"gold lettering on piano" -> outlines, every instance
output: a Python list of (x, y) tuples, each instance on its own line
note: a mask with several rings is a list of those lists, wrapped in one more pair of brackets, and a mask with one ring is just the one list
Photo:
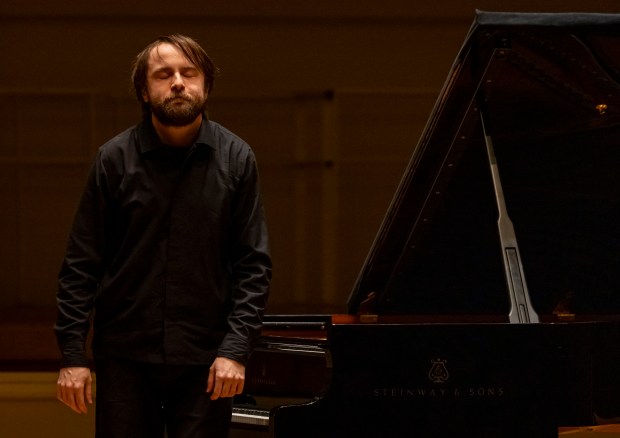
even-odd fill
[(504, 395), (504, 391), (503, 387), (479, 387), (475, 388), (469, 388), (469, 397), (493, 397), (495, 396), (500, 397)]
[(376, 398), (413, 398), (436, 399), (494, 398), (499, 398), (505, 396), (505, 391), (503, 387), (489, 386), (474, 386), (470, 387), (443, 387), (439, 388), (429, 387), (421, 387), (407, 388), (401, 387), (379, 388), (374, 388), (371, 392), (371, 397)]

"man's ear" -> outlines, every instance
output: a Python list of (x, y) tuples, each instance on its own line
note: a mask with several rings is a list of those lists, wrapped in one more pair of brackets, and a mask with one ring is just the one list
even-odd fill
[(142, 97), (144, 102), (147, 103), (149, 101), (148, 98), (148, 94), (145, 88), (144, 90), (143, 88), (142, 93)]

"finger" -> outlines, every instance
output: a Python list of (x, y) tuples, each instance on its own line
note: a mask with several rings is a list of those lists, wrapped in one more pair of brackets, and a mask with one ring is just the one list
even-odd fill
[(60, 383), (60, 380), (57, 384), (57, 399), (62, 402), (64, 402), (63, 389), (63, 388)]
[(215, 400), (219, 398), (222, 392), (222, 383), (216, 380), (213, 386), (213, 390), (210, 398), (212, 399), (210, 400)]
[(215, 376), (215, 372), (213, 367), (212, 366), (209, 370), (209, 372), (207, 386), (206, 392), (208, 393), (212, 392), (214, 388)]
[(240, 386), (238, 385), (231, 385), (230, 392), (230, 393), (229, 397), (233, 397), (239, 393), (238, 387)]
[(82, 402), (80, 402), (80, 400), (82, 393), (78, 388), (72, 387), (71, 389), (70, 387), (69, 398), (71, 405), (70, 403), (71, 408), (77, 413), (83, 413), (82, 410), (81, 405), (83, 405), (83, 396), (82, 398)]
[(64, 399), (67, 405), (77, 413), (83, 413), (83, 409), (85, 408), (84, 399), (84, 389), (83, 385), (75, 381), (75, 379), (70, 379), (64, 381)]
[(75, 400), (75, 397), (72, 391), (65, 388), (63, 399), (63, 402), (70, 408), (77, 413), (79, 413)]
[(93, 404), (92, 389), (92, 378), (89, 378), (86, 386), (85, 391), (86, 399), (89, 404)]
[(79, 386), (74, 389), (75, 399), (75, 403), (77, 410), (77, 412), (82, 413), (87, 413), (87, 409), (85, 401), (85, 389), (83, 386)]
[(231, 395), (231, 384), (227, 382), (222, 385), (222, 389), (220, 395), (220, 397), (230, 397)]
[(57, 390), (57, 396), (60, 401), (67, 406), (72, 409), (71, 393), (65, 385), (61, 383), (58, 387)]

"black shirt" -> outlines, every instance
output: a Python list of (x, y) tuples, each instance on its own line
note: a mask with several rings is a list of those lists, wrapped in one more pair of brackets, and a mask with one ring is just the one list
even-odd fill
[(58, 316), (55, 328), (64, 366), (87, 366), (85, 347), (90, 318), (94, 310), (93, 348), (102, 354), (155, 363), (208, 364), (218, 355), (246, 363), (253, 342), (259, 333), (271, 276), (271, 262), (255, 157), (249, 146), (237, 136), (216, 123), (204, 119), (195, 144), (187, 148), (174, 148), (161, 143), (149, 120), (132, 127), (109, 141), (98, 150), (73, 224), (59, 277)]

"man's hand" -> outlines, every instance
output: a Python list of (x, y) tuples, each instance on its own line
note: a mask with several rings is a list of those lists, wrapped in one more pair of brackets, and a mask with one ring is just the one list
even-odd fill
[(217, 357), (210, 368), (206, 392), (211, 394), (211, 400), (215, 400), (221, 397), (233, 397), (234, 395), (241, 394), (243, 390), (245, 377), (245, 366), (238, 362), (224, 357)]
[(92, 395), (92, 378), (89, 368), (81, 367), (61, 368), (57, 383), (57, 398), (76, 412), (82, 414), (87, 414), (87, 404), (93, 404)]

